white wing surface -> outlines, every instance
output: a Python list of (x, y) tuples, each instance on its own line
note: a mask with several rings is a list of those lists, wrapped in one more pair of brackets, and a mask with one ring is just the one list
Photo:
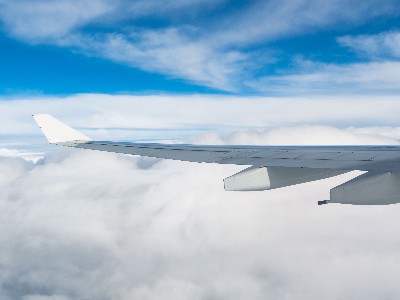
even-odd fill
[(232, 191), (258, 191), (284, 187), (330, 177), (345, 173), (352, 170), (368, 171), (369, 172), (331, 190), (331, 199), (318, 204), (333, 203), (356, 204), (389, 204), (400, 203), (400, 147), (394, 146), (215, 146), (180, 144), (130, 143), (124, 142), (94, 141), (53, 117), (49, 115), (42, 114), (33, 116), (50, 143), (71, 147), (136, 155), (193, 162), (243, 165), (251, 167), (224, 180), (225, 189)]

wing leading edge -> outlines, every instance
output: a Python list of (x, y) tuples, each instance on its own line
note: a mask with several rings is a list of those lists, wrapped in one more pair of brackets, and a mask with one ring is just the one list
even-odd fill
[(224, 180), (225, 189), (232, 191), (255, 191), (279, 188), (326, 178), (342, 174), (354, 170), (368, 171), (369, 172), (331, 190), (331, 199), (320, 203), (369, 204), (389, 204), (400, 203), (400, 147), (394, 146), (218, 146), (179, 144), (136, 143), (101, 141), (94, 141), (62, 122), (47, 114), (41, 114), (33, 116), (50, 143), (70, 147), (111, 152), (193, 162), (243, 165), (251, 167), (229, 177)]

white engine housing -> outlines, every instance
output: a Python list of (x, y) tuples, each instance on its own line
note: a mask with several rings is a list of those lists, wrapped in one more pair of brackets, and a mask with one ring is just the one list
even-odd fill
[(343, 170), (307, 168), (268, 167), (251, 167), (236, 174), (224, 179), (224, 186), (226, 191), (257, 191), (268, 190), (303, 183), (317, 180), (331, 177), (348, 172)]

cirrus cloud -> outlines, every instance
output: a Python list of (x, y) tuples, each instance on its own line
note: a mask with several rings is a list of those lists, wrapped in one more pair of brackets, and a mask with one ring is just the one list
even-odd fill
[(374, 35), (347, 36), (345, 36), (338, 38), (338, 42), (344, 46), (348, 47), (353, 50), (357, 52), (373, 59), (386, 59), (389, 57), (395, 59), (400, 59), (400, 32), (396, 31), (392, 31), (388, 32), (385, 32)]
[[(290, 61), (294, 57), (287, 57), (271, 43), (293, 37), (322, 32), (340, 26), (358, 26), (382, 16), (393, 17), (400, 13), (397, 0), (385, 1), (369, 0), (364, 2), (339, 0), (331, 1), (300, 0), (294, 1), (256, 1), (252, 3), (241, 3), (234, 5), (228, 1), (176, 1), (168, 4), (158, 0), (144, 1), (132, 1), (121, 0), (112, 2), (102, 0), (74, 2), (69, 0), (55, 1), (47, 0), (33, 1), (19, 1), (1, 0), (0, 5), (0, 20), (3, 24), (4, 31), (11, 37), (34, 44), (43, 44), (61, 47), (81, 54), (103, 58), (148, 72), (163, 74), (170, 78), (179, 79), (218, 90), (239, 93), (245, 91), (256, 92), (273, 91), (279, 88), (279, 81), (276, 87), (274, 73), (269, 73), (268, 69), (285, 68), (279, 65), (283, 61)], [(365, 43), (350, 37), (340, 38), (341, 44), (360, 44)], [(256, 84), (266, 73), (268, 78), (266, 89)], [(291, 80), (291, 86), (300, 83), (296, 78), (280, 76), (278, 71), (279, 80)], [(368, 65), (359, 67), (362, 76), (368, 76), (370, 69)], [(385, 89), (378, 80), (373, 82), (381, 91)], [(362, 82), (360, 89), (369, 88), (368, 83)], [(326, 94), (333, 91), (323, 87)], [(345, 90), (351, 93), (352, 85)], [(299, 89), (294, 89), (293, 93), (298, 93)], [(295, 71), (302, 75), (301, 69)]]

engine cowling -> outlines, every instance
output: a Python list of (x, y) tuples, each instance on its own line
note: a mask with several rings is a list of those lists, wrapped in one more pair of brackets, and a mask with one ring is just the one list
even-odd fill
[(400, 203), (400, 173), (396, 173), (386, 172), (382, 173), (372, 172), (368, 172), (330, 190), (330, 199), (327, 203), (335, 203), (359, 205), (383, 205)]
[(342, 170), (307, 168), (270, 167), (251, 167), (236, 174), (224, 179), (224, 186), (226, 191), (258, 191), (274, 189), (297, 184), (308, 182), (331, 177), (349, 172)]

